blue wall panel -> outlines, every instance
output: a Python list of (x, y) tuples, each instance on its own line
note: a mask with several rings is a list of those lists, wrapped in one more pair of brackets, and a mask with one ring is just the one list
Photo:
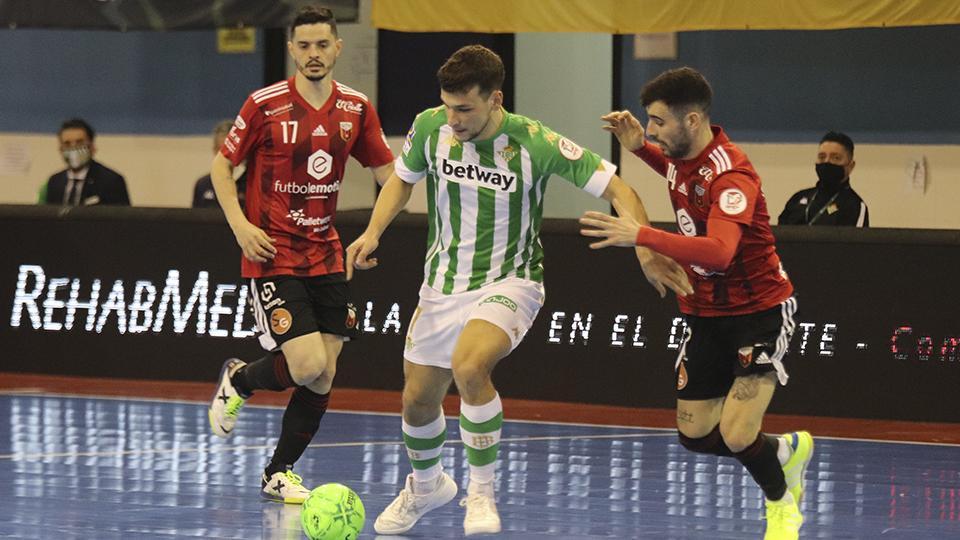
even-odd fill
[(55, 132), (64, 118), (79, 115), (89, 120), (100, 133), (193, 134), (208, 133), (217, 120), (234, 117), (248, 94), (263, 85), (262, 31), (258, 31), (256, 52), (249, 54), (218, 54), (215, 31), (151, 32), (0, 30), (0, 132)]
[(621, 107), (640, 112), (639, 95), (642, 84), (667, 68), (689, 65), (699, 70), (711, 81), (715, 92), (713, 118), (739, 140), (763, 142), (810, 142), (831, 128), (847, 132), (858, 142), (920, 144), (960, 144), (960, 33), (960, 25), (908, 28), (885, 28), (830, 31), (740, 31), (686, 32), (678, 34), (678, 60), (634, 60), (633, 36), (626, 37), (623, 49)]

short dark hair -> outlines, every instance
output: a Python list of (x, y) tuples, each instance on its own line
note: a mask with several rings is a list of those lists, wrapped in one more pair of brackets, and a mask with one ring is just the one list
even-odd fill
[(847, 151), (850, 157), (853, 158), (855, 145), (851, 138), (847, 135), (841, 132), (833, 131), (829, 131), (820, 139), (820, 145), (824, 142), (834, 142), (843, 146)]
[(92, 143), (95, 136), (95, 131), (89, 123), (80, 118), (71, 118), (63, 122), (58, 132), (58, 138), (66, 129), (83, 129), (88, 137)]
[(470, 91), (474, 86), (478, 86), (481, 94), (488, 95), (493, 91), (501, 89), (505, 78), (505, 70), (504, 65), (499, 55), (493, 51), (481, 45), (469, 45), (457, 50), (438, 70), (437, 77), (442, 90), (455, 93), (465, 93)]
[(298, 10), (289, 29), (291, 39), (297, 26), (316, 24), (320, 23), (329, 25), (334, 36), (338, 36), (336, 20), (333, 13), (330, 9), (323, 7), (311, 5), (307, 5)]
[(215, 138), (222, 135), (226, 136), (232, 128), (235, 120), (224, 119), (217, 123), (214, 127), (212, 134)]
[(672, 112), (680, 112), (684, 113), (695, 107), (701, 109), (704, 113), (709, 114), (713, 92), (711, 86), (701, 73), (691, 67), (683, 67), (665, 71), (644, 85), (641, 92), (641, 103), (644, 108), (657, 101), (663, 101)]

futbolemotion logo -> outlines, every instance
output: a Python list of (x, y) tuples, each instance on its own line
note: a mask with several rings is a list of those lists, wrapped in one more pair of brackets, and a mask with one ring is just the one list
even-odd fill
[(504, 306), (515, 312), (518, 306), (516, 302), (507, 297), (503, 295), (494, 295), (483, 299), (480, 303), (480, 305), (491, 303), (499, 304)]
[(512, 193), (516, 191), (517, 175), (506, 170), (485, 167), (475, 164), (468, 164), (458, 161), (443, 158), (440, 163), (439, 172), (442, 178), (448, 181), (496, 190), (503, 192)]

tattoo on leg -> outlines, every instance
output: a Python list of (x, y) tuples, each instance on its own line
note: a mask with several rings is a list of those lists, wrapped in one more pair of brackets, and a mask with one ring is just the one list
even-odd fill
[(759, 377), (738, 377), (735, 381), (732, 391), (733, 398), (740, 401), (746, 401), (757, 397), (759, 393)]
[(678, 422), (685, 423), (693, 423), (693, 413), (682, 409), (678, 409), (677, 418)]

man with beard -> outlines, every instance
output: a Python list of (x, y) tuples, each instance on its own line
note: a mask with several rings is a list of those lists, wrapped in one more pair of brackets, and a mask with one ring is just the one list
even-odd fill
[(813, 438), (803, 431), (776, 437), (760, 433), (762, 421), (777, 384), (786, 385), (788, 377), (783, 361), (795, 325), (793, 288), (777, 256), (760, 179), (746, 155), (728, 139), (723, 129), (708, 122), (713, 91), (703, 75), (688, 67), (663, 72), (643, 87), (640, 100), (649, 117), (646, 131), (629, 111), (616, 111), (604, 116), (607, 130), (666, 179), (680, 234), (669, 233), (641, 224), (613, 201), (621, 217), (588, 211), (581, 219), (583, 235), (601, 238), (590, 247), (645, 246), (684, 263), (695, 293), (677, 298), (686, 323), (685, 335), (677, 361), (677, 421), (680, 443), (690, 451), (737, 458), (766, 494), (766, 540), (797, 539), (803, 520), (799, 507), (804, 489), (803, 475), (813, 453)]
[(779, 225), (834, 225), (864, 227), (869, 227), (869, 216), (867, 206), (860, 196), (851, 188), (850, 175), (855, 167), (854, 154), (854, 144), (851, 138), (843, 133), (831, 131), (823, 136), (820, 142), (815, 166), (818, 181), (815, 187), (799, 191), (791, 197), (778, 219)]
[[(294, 76), (250, 94), (212, 164), (211, 175), (216, 195), (243, 254), (242, 276), (250, 279), (251, 295), (262, 346), (269, 352), (265, 357), (248, 364), (235, 358), (224, 362), (209, 410), (210, 425), (215, 435), (227, 438), (233, 431), (243, 402), (258, 390), (280, 391), (295, 387), (284, 414), (277, 447), (262, 476), (262, 498), (299, 505), (310, 492), (291, 470), (315, 435), (325, 411), (343, 341), (358, 336), (356, 311), (349, 301), (341, 243), (334, 225), (336, 203), (347, 158), (352, 155), (382, 183), (393, 173), (392, 154), (386, 143), (377, 113), (363, 94), (333, 80), (331, 74), (343, 45), (331, 10), (308, 6), (298, 12), (290, 28), (288, 50), (298, 69)], [(246, 159), (248, 177), (245, 210), (240, 206), (231, 170)]]

